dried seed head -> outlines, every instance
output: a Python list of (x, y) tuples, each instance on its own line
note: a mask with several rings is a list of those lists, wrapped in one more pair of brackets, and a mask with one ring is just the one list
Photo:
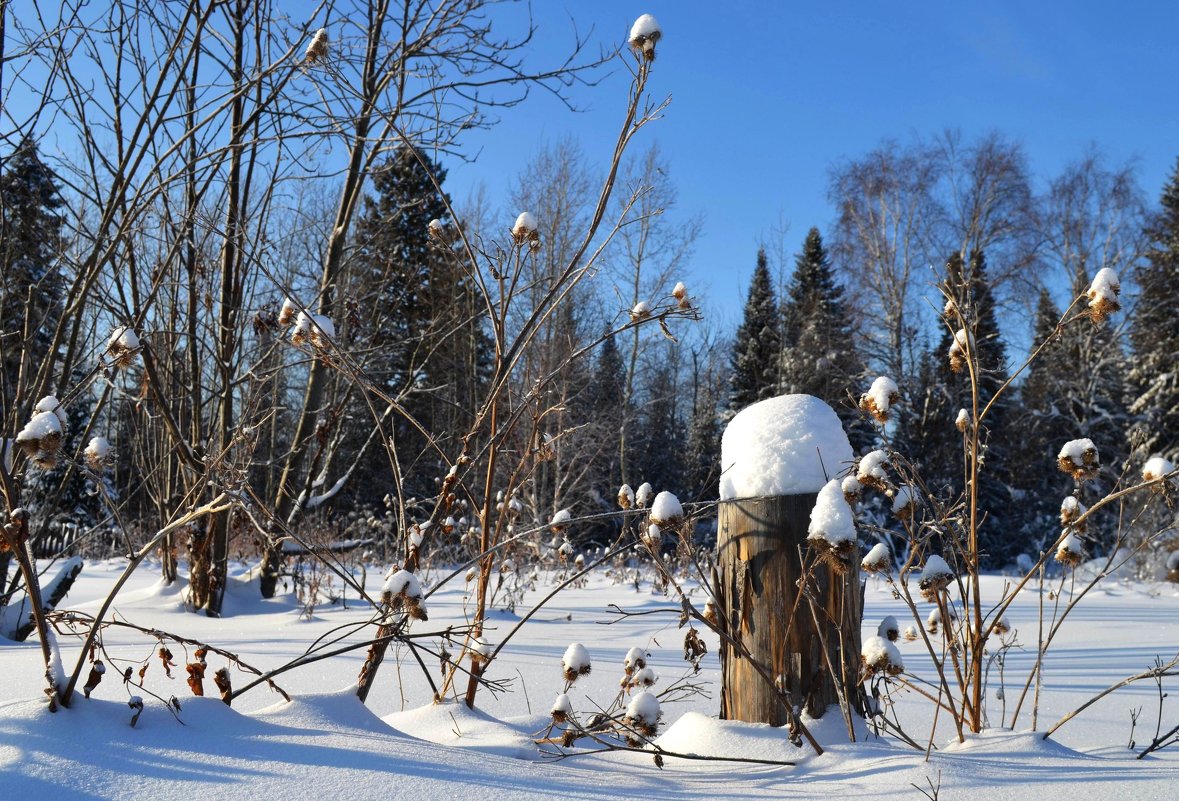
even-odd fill
[(326, 29), (322, 28), (316, 31), (306, 49), (304, 62), (309, 65), (319, 63), (327, 59), (329, 48), (329, 42)]
[(295, 317), (299, 312), (298, 306), (289, 298), (284, 298), (281, 308), (277, 317), (278, 324), (284, 327), (291, 324)]
[(673, 493), (666, 491), (661, 491), (655, 497), (650, 509), (650, 519), (652, 523), (662, 527), (667, 527), (676, 525), (683, 520), (684, 514), (682, 505), (677, 497)]
[(519, 214), (511, 230), (512, 237), (518, 246), (528, 243), (531, 248), (539, 247), (540, 238), (536, 219), (532, 213), (526, 211)]
[(96, 472), (103, 472), (109, 463), (112, 455), (112, 450), (109, 441), (104, 437), (95, 437), (90, 440), (83, 454), (87, 465)]
[(1056, 560), (1067, 567), (1076, 567), (1084, 561), (1085, 553), (1081, 540), (1075, 532), (1070, 531), (1062, 540), (1058, 546), (1055, 556)]
[(661, 713), (659, 701), (655, 695), (647, 691), (642, 691), (634, 695), (627, 707), (623, 723), (634, 731), (646, 738), (653, 737), (656, 733)]
[(865, 638), (861, 651), (861, 671), (863, 680), (869, 678), (879, 673), (884, 673), (888, 675), (898, 675), (904, 671), (903, 661), (899, 651), (891, 641), (881, 636)]
[(420, 581), (414, 573), (404, 569), (399, 569), (389, 574), (382, 589), (382, 600), (392, 611), (403, 611), (412, 619), (426, 621), (428, 617), (423, 599), (423, 592)]
[(1087, 512), (1087, 508), (1074, 496), (1068, 496), (1062, 502), (1060, 509), (1060, 521), (1063, 526), (1073, 526), (1078, 530), (1084, 530), (1084, 524), (1076, 525), (1079, 518)]
[(549, 525), (551, 532), (558, 534), (565, 534), (568, 530), (572, 519), (572, 515), (569, 509), (561, 509), (554, 514)]
[(567, 694), (561, 693), (557, 697), (550, 711), (553, 721), (558, 724), (563, 724), (567, 722), (572, 711), (572, 704)]
[(578, 677), (588, 675), (591, 671), (591, 661), (588, 650), (581, 643), (573, 643), (568, 646), (562, 658), (562, 672), (566, 682), (571, 684), (576, 681)]
[(16, 444), (27, 456), (42, 468), (51, 469), (56, 465), (58, 453), (63, 441), (63, 429), (59, 415), (52, 411), (42, 411), (34, 414), (29, 421), (16, 436)]
[(887, 470), (890, 465), (888, 454), (882, 450), (875, 450), (862, 457), (856, 464), (856, 479), (861, 485), (871, 487), (879, 491), (886, 492), (891, 488)]
[(965, 329), (960, 329), (954, 334), (954, 339), (950, 346), (948, 353), (951, 372), (960, 373), (966, 367), (968, 349), (972, 343), (970, 337)]
[(1086, 294), (1088, 301), (1088, 314), (1096, 326), (1102, 324), (1108, 316), (1121, 308), (1118, 298), (1120, 291), (1120, 282), (1115, 271), (1108, 268), (1102, 268), (1095, 276)]
[(918, 507), (919, 501), (916, 490), (910, 485), (905, 485), (898, 487), (894, 494), (893, 501), (892, 510), (895, 515), (902, 520), (906, 520), (911, 518)]
[(654, 16), (647, 14), (643, 14), (635, 20), (630, 31), (628, 41), (632, 49), (647, 61), (652, 61), (655, 57), (655, 45), (662, 37), (662, 31)]
[(630, 319), (635, 322), (649, 318), (651, 315), (651, 309), (649, 304), (645, 301), (639, 301), (630, 311)]
[(630, 508), (635, 505), (635, 493), (628, 484), (623, 484), (619, 489), (617, 498), (619, 507), (625, 510)]
[(647, 667), (647, 653), (642, 649), (638, 647), (632, 647), (624, 657), (624, 670), (627, 677), (631, 675), (637, 670)]
[(112, 360), (116, 368), (123, 369), (130, 367), (141, 347), (139, 338), (131, 328), (124, 326), (115, 328), (109, 340), (106, 353)]
[(1142, 473), (1142, 477), (1144, 481), (1157, 481), (1175, 472), (1175, 465), (1170, 460), (1157, 456), (1151, 458), (1145, 463)]
[(970, 420), (970, 416), (965, 408), (959, 410), (958, 414), (955, 420), (955, 426), (958, 431), (965, 433), (969, 426)]
[(1097, 476), (1100, 469), (1100, 457), (1094, 444), (1088, 437), (1067, 442), (1062, 448), (1058, 455), (1058, 465), (1060, 470), (1071, 475), (1078, 481), (1091, 480)]
[(919, 579), (919, 589), (923, 597), (930, 602), (936, 602), (938, 593), (949, 585), (954, 579), (955, 575), (943, 558), (937, 555), (931, 555), (927, 559)]
[(887, 573), (891, 571), (892, 565), (892, 561), (891, 554), (887, 546), (883, 543), (876, 543), (862, 560), (861, 566), (864, 571), (870, 573)]
[(645, 667), (634, 672), (629, 681), (628, 686), (629, 689), (642, 688), (648, 688), (653, 686), (657, 683), (658, 679), (654, 671), (650, 667)]
[(712, 598), (708, 598), (703, 609), (702, 616), (705, 620), (714, 626), (719, 626), (719, 619), (715, 602)]
[(867, 392), (862, 395), (859, 401), (859, 408), (866, 413), (871, 415), (882, 425), (888, 422), (891, 407), (900, 400), (899, 389), (893, 380), (885, 376), (877, 377)]
[(844, 495), (846, 501), (850, 506), (858, 503), (862, 496), (863, 490), (863, 485), (854, 475), (848, 475), (842, 480), (841, 485)]

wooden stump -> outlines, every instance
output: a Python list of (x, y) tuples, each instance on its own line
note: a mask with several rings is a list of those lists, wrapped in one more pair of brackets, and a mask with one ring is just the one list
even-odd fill
[[(824, 648), (854, 711), (860, 708), (858, 682), (862, 604), (858, 557), (843, 576), (822, 564), (813, 569), (812, 586), (818, 584), (815, 612), (797, 586), (802, 573), (800, 553), (810, 561), (805, 538), (816, 494), (797, 495), (726, 501), (719, 504), (718, 537), (719, 595), (717, 605), (730, 638), (742, 644), (767, 673), (790, 693), (794, 706), (817, 718), (839, 697), (824, 653)], [(721, 639), (722, 678), (721, 718), (782, 725), (789, 721), (781, 697), (737, 647)]]

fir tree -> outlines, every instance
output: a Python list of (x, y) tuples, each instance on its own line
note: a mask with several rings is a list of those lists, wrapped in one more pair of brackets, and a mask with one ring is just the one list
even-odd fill
[(731, 356), (732, 371), (728, 409), (734, 413), (755, 402), (775, 396), (778, 385), (778, 374), (781, 358), (780, 314), (764, 249), (759, 251), (756, 265), (744, 310), (743, 321), (737, 332)]
[(862, 376), (863, 367), (855, 347), (852, 320), (845, 303), (843, 289), (836, 282), (827, 252), (817, 228), (811, 228), (795, 261), (795, 268), (783, 307), (782, 334), (781, 392), (810, 394), (825, 401), (834, 408), (841, 419), (856, 451), (871, 442), (873, 433), (852, 405), (848, 403), (848, 392)]
[[(929, 353), (919, 369), (909, 425), (901, 433), (927, 485), (955, 497), (966, 490), (963, 434), (954, 426), (960, 409), (972, 416), (973, 398), (970, 370), (962, 365), (955, 371), (948, 356), (957, 329), (964, 324), (970, 335), (977, 371), (978, 411), (987, 406), (1007, 377), (1005, 348), (1000, 335), (984, 254), (975, 251), (967, 268), (957, 252), (948, 260), (946, 288), (959, 312), (946, 316), (946, 328), (936, 349)], [(980, 456), (979, 507), (987, 516), (979, 532), (981, 549), (992, 566), (1004, 565), (1017, 554), (1020, 543), (1010, 535), (1007, 519), (1011, 499), (1008, 449), (1005, 443), (1010, 440), (1008, 404), (1001, 397), (988, 412), (980, 432)]]
[(1173, 460), (1179, 459), (1179, 371), (1175, 368), (1179, 360), (1179, 160), (1162, 194), (1160, 211), (1146, 231), (1151, 243), (1145, 262), (1135, 272), (1141, 293), (1130, 326), (1130, 339), (1135, 357), (1129, 376), (1132, 398), (1131, 411), (1137, 418), (1133, 427), (1133, 439), (1140, 448), (1142, 457), (1161, 455)]
[(652, 393), (640, 409), (634, 447), (637, 457), (633, 460), (640, 480), (648, 482), (657, 490), (666, 490), (683, 495), (684, 481), (684, 453), (685, 447), (684, 426), (679, 416), (674, 370), (665, 362), (654, 370), (650, 386)]
[(601, 443), (599, 447), (599, 470), (594, 473), (595, 479), (619, 486), (625, 479), (621, 474), (621, 461), (619, 451), (619, 434), (621, 421), (627, 417), (629, 410), (625, 408), (625, 365), (614, 335), (610, 335), (603, 340), (593, 372), (583, 415), (595, 423)]
[(1019, 393), (1018, 411), (1013, 415), (1012, 429), (1019, 434), (1013, 438), (1012, 459), (1013, 482), (1021, 498), (1020, 537), (1031, 553), (1057, 534), (1056, 523), (1061, 501), (1073, 488), (1073, 482), (1055, 468), (1056, 456), (1062, 444), (1072, 438), (1074, 430), (1057, 399), (1064, 367), (1064, 349), (1059, 339), (1049, 341), (1055, 332), (1062, 313), (1046, 289), (1041, 289), (1033, 323), (1033, 349), (1042, 348), (1029, 366)]
[(697, 401), (689, 429), (685, 454), (685, 487), (688, 499), (703, 502), (717, 500), (720, 474), (720, 443), (722, 431), (715, 399), (705, 396)]
[(17, 385), (22, 372), (26, 385), (48, 354), (49, 336), (61, 314), (64, 289), (59, 260), (62, 249), (63, 202), (56, 175), (40, 158), (35, 144), (26, 138), (9, 158), (0, 177), (0, 368), (0, 404), (0, 412), (5, 412), (16, 397), (26, 404), (37, 399), (24, 397), (26, 389)]
[[(355, 257), (355, 323), (345, 329), (345, 337), (361, 340), (356, 350), (365, 354), (363, 365), (370, 380), (394, 393), (408, 392), (404, 407), (444, 450), (463, 431), (473, 413), (487, 370), (488, 341), (474, 287), (461, 255), (447, 245), (450, 221), (446, 200), (437, 188), (445, 179), (446, 171), (409, 147), (400, 147), (389, 162), (372, 176), (374, 195), (366, 199), (364, 211), (358, 221)], [(440, 465), (436, 449), (429, 446), (416, 426), (399, 418), (393, 429), (407, 489), (412, 494), (430, 495)], [(370, 411), (358, 399), (350, 413), (354, 419), (365, 422), (348, 434), (356, 448), (366, 438)], [(366, 488), (373, 501), (388, 488), (364, 479), (353, 483), (357, 489)], [(388, 474), (376, 453), (370, 460), (376, 476)], [(443, 237), (431, 235), (430, 223), (437, 219), (442, 226)]]
[[(1079, 438), (1090, 438), (1098, 448), (1103, 468), (1097, 480), (1084, 484), (1082, 501), (1087, 504), (1109, 492), (1116, 484), (1127, 460), (1126, 435), (1129, 419), (1124, 401), (1126, 396), (1126, 359), (1116, 330), (1110, 325), (1097, 326), (1085, 318), (1068, 320), (1054, 341), (1033, 361), (1021, 392), (1021, 409), (1015, 429), (1021, 442), (1017, 482), (1033, 520), (1044, 520), (1057, 514), (1063, 498), (1074, 491), (1073, 481), (1055, 470), (1056, 454), (1065, 442)], [(1099, 514), (1089, 527), (1089, 537), (1096, 552), (1109, 542), (1117, 522), (1113, 512)], [(1036, 341), (1038, 345), (1054, 330), (1060, 314), (1044, 293), (1036, 318)], [(1090, 279), (1078, 266), (1072, 282), (1073, 297), (1084, 295)], [(1038, 538), (1054, 539), (1056, 530), (1038, 530)]]

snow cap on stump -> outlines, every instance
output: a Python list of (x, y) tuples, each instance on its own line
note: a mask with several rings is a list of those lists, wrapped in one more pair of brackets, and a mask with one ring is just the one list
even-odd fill
[(810, 395), (795, 394), (775, 397), (750, 405), (737, 414), (727, 426), (722, 437), (720, 500), (769, 496), (818, 493), (831, 477), (841, 472), (853, 460), (852, 450), (838, 417), (826, 403)]

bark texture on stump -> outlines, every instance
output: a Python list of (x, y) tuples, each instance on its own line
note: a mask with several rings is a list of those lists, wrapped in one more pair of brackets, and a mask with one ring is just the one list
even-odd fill
[[(789, 692), (794, 704), (816, 718), (839, 699), (823, 647), (854, 710), (860, 708), (858, 682), (862, 606), (858, 557), (842, 577), (822, 563), (813, 569), (812, 585), (817, 584), (815, 615), (797, 584), (803, 573), (799, 554), (807, 555), (807, 526), (817, 496), (813, 494), (721, 501), (718, 524), (719, 607), (728, 635), (748, 649), (751, 656)], [(784, 725), (789, 719), (780, 697), (738, 649), (722, 640), (721, 718)]]

